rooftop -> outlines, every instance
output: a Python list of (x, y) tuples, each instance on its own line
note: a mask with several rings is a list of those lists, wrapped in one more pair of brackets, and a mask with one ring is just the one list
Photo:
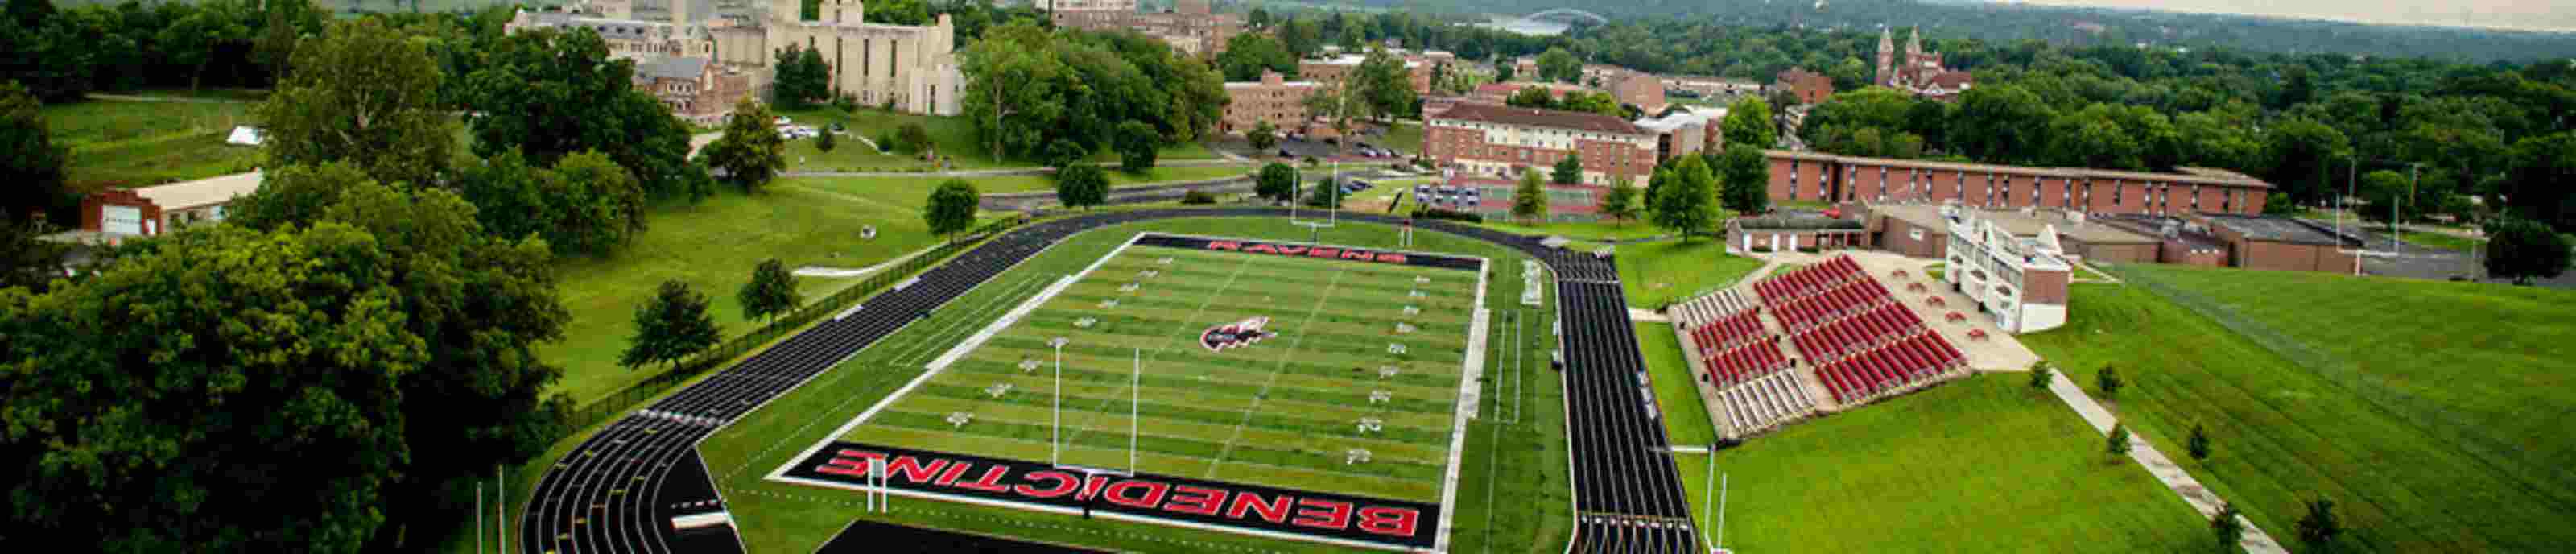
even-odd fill
[(2233, 231), (2243, 235), (2248, 240), (2320, 245), (2334, 245), (2351, 244), (2346, 240), (2341, 240), (2332, 232), (2294, 218), (2278, 216), (2252, 216), (2221, 214), (2203, 214), (2209, 225)]
[(709, 63), (708, 58), (672, 56), (654, 59), (639, 66), (636, 71), (639, 75), (647, 78), (668, 79), (696, 79), (701, 76)]
[(1837, 162), (1847, 164), (1881, 165), (1893, 168), (1910, 168), (2007, 173), (2053, 177), (2101, 179), (2149, 180), (2177, 183), (2196, 183), (2258, 188), (2273, 188), (2269, 183), (2240, 173), (2214, 169), (2190, 167), (2178, 168), (2179, 173), (2155, 173), (2105, 169), (2040, 167), (1847, 156), (1807, 151), (1765, 150), (1766, 157)]
[(1632, 122), (1638, 127), (1659, 133), (1666, 132), (1692, 125), (1703, 125), (1723, 119), (1727, 112), (1727, 108), (1709, 108), (1687, 107), (1682, 110), (1659, 118), (1642, 118)]
[(1595, 113), (1524, 108), (1468, 103), (1460, 104), (1438, 115), (1440, 119), (1462, 120), (1513, 125), (1572, 129), (1590, 132), (1642, 135), (1649, 133), (1636, 125), (1617, 117)]
[(136, 195), (165, 210), (177, 210), (226, 203), (237, 197), (255, 192), (264, 180), (264, 173), (256, 171), (183, 182), (136, 189), (132, 190)]
[[(2090, 244), (2147, 244), (2157, 242), (2156, 238), (2126, 231), (2088, 219), (2080, 224), (2059, 210), (2034, 210), (2030, 215), (2014, 210), (1980, 210), (1958, 206), (1959, 212), (1972, 212), (1980, 219), (1991, 222), (2007, 233), (2024, 237), (2034, 236), (2053, 225), (2060, 236)], [(1900, 204), (1872, 204), (1867, 207), (1872, 211), (1917, 226), (1938, 229), (1945, 229), (1947, 219), (1942, 213), (1942, 205), (1904, 202)]]

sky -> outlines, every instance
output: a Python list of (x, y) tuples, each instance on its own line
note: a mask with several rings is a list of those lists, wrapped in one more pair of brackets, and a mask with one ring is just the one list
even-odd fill
[(2039, 5), (2085, 6), (2152, 9), (2193, 12), (2230, 13), (2384, 23), (2490, 27), (2562, 31), (2576, 31), (2576, 0), (2448, 0), (2439, 2), (2384, 0), (1998, 0)]

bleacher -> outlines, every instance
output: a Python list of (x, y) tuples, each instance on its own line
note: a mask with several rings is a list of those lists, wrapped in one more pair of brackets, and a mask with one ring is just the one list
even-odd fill
[(1728, 421), (1727, 426), (1730, 435), (1738, 438), (1775, 428), (1816, 412), (1815, 402), (1800, 383), (1797, 372), (1778, 372), (1719, 392), (1721, 404)]
[(1778, 275), (1753, 287), (1789, 334), (1789, 342), (1810, 362), (1818, 379), (1839, 404), (1856, 404), (1901, 391), (1965, 367), (1966, 356), (1927, 326), (1848, 256)]
[(1795, 372), (1786, 371), (1794, 365), (1779, 346), (1779, 337), (1760, 318), (1760, 303), (1739, 292), (1731, 290), (1693, 298), (1672, 306), (1667, 311), (1688, 337), (1689, 349), (1706, 371), (1698, 378), (1715, 388), (1728, 436), (1739, 437), (1773, 428), (1816, 412), (1815, 401), (1806, 391)]

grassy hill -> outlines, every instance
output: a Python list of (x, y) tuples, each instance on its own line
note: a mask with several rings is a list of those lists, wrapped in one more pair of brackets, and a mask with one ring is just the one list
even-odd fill
[[(1743, 552), (2206, 552), (2211, 544), (2205, 521), (2134, 462), (2111, 460), (2102, 450), (2102, 438), (2053, 396), (2024, 387), (2019, 374), (1976, 377), (1790, 427), (1717, 453), (1716, 471), (1726, 474), (1725, 546)], [(1706, 520), (1707, 456), (1686, 454), (1674, 456), (1700, 520)]]
[(2272, 272), (2126, 265), (2115, 270), (2132, 285), (2077, 285), (2068, 326), (2021, 339), (2090, 388), (2100, 367), (2115, 363), (2130, 385), (2110, 403), (2129, 425), (2174, 455), (2194, 425), (2206, 426), (2218, 453), (2207, 463), (2182, 460), (2184, 466), (2274, 534), (2289, 539), (2305, 499), (2332, 498), (2350, 531), (2337, 547), (2354, 551), (2549, 551), (2576, 543), (2576, 475), (2564, 470), (2576, 453), (2576, 440), (2564, 435), (2576, 397), (2567, 387), (2576, 356), (2576, 320), (2568, 317), (2576, 292), (2301, 272)]

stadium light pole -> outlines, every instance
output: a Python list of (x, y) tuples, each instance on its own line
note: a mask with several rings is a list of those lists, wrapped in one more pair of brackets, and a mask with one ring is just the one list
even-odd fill
[(1050, 465), (1060, 465), (1061, 385), (1061, 348), (1070, 341), (1064, 337), (1056, 337), (1047, 343), (1054, 349), (1055, 362), (1052, 398), (1050, 436)]

